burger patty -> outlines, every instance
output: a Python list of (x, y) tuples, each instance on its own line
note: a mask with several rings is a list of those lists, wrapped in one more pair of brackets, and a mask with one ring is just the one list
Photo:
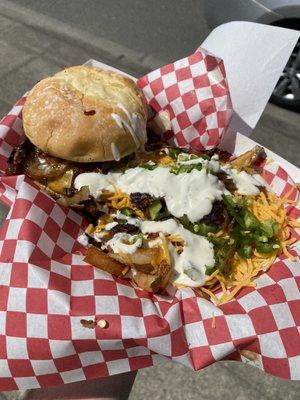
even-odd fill
[(84, 215), (90, 222), (94, 223), (102, 213), (97, 202), (89, 194), (86, 190), (77, 191), (74, 186), (74, 180), (77, 175), (84, 172), (99, 172), (106, 173), (117, 166), (125, 165), (126, 159), (119, 162), (79, 163), (67, 161), (47, 154), (37, 148), (27, 139), (18, 146), (14, 148), (7, 162), (6, 175), (16, 175), (25, 174), (31, 178), (62, 205), (66, 206), (70, 206), (78, 212)]
[[(52, 184), (58, 181), (58, 185), (52, 190), (65, 196), (70, 197), (74, 195), (74, 191), (73, 182), (75, 177), (79, 174), (86, 172), (100, 172), (104, 174), (117, 167), (119, 168), (126, 165), (130, 158), (130, 156), (126, 157), (119, 161), (84, 163), (73, 162), (61, 159), (50, 155), (40, 150), (27, 139), (18, 146), (14, 148), (7, 162), (6, 175), (16, 175), (25, 174), (41, 185), (48, 187), (56, 186)], [(59, 182), (66, 174), (68, 172), (68, 178), (63, 181)]]

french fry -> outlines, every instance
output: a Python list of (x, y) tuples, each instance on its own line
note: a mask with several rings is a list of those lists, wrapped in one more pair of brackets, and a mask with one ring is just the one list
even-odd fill
[(127, 264), (133, 267), (138, 271), (146, 273), (152, 273), (152, 274), (156, 272), (157, 266), (155, 266), (155, 262), (160, 255), (160, 248), (148, 248), (150, 249), (139, 248), (132, 254), (110, 254), (110, 257), (122, 263)]
[(139, 287), (147, 291), (156, 293), (160, 289), (164, 289), (170, 281), (171, 273), (171, 266), (164, 261), (158, 266), (155, 274), (149, 274), (139, 271), (138, 271), (133, 275), (133, 279), (137, 285)]
[(239, 171), (247, 168), (251, 168), (256, 161), (260, 158), (266, 157), (265, 156), (265, 152), (263, 147), (256, 145), (253, 149), (246, 152), (241, 155), (230, 162), (232, 168), (239, 170)]
[(93, 246), (90, 246), (87, 251), (84, 261), (94, 266), (119, 277), (125, 275), (129, 268), (129, 267), (113, 259), (105, 253), (99, 249)]

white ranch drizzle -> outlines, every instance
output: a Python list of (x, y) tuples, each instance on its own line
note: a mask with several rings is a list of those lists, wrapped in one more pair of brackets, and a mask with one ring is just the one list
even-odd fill
[[(182, 285), (196, 287), (203, 285), (205, 278), (205, 271), (207, 266), (214, 266), (215, 262), (214, 255), (213, 246), (205, 237), (196, 235), (187, 230), (180, 224), (173, 219), (169, 219), (161, 222), (151, 221), (143, 221), (131, 218), (127, 218), (123, 217), (140, 228), (143, 234), (154, 233), (162, 233), (166, 235), (177, 235), (181, 237), (184, 242), (183, 252), (178, 255), (175, 248), (170, 242), (168, 247), (171, 255), (172, 263), (174, 270), (172, 281), (175, 285)], [(143, 243), (142, 239), (136, 235), (131, 236), (126, 233), (116, 233), (105, 245), (105, 247), (110, 246), (114, 253), (118, 253), (133, 254)], [(105, 231), (111, 230), (111, 222), (105, 226)], [(155, 242), (156, 246), (161, 244), (158, 238)]]
[[(109, 173), (105, 175), (98, 173), (86, 173), (80, 174), (75, 178), (74, 185), (77, 190), (84, 186), (88, 186), (90, 193), (94, 198), (98, 198), (102, 191), (104, 189), (114, 192), (116, 187), (120, 190), (128, 194), (136, 192), (140, 192), (149, 194), (157, 198), (164, 198), (168, 209), (171, 214), (178, 218), (186, 214), (190, 221), (194, 222), (198, 221), (206, 215), (210, 213), (214, 200), (221, 200), (223, 194), (229, 194), (220, 180), (214, 175), (209, 173), (205, 167), (201, 170), (194, 169), (188, 173), (173, 174), (167, 167), (158, 166), (154, 171), (139, 167), (128, 169), (124, 172), (120, 173)], [(264, 186), (265, 184), (263, 179), (257, 175), (252, 176), (244, 172), (238, 172), (226, 166), (222, 168), (233, 180), (237, 187), (239, 193), (245, 195), (254, 195), (259, 193), (259, 186)], [(212, 163), (208, 168), (214, 169)]]
[(260, 193), (259, 187), (267, 185), (261, 176), (257, 174), (251, 175), (243, 171), (239, 172), (235, 169), (231, 169), (229, 165), (221, 167), (230, 177), (233, 181), (236, 187), (239, 194), (246, 195), (256, 195)]
[(178, 235), (183, 239), (184, 245), (182, 253), (178, 254), (172, 244), (169, 244), (169, 248), (175, 273), (172, 280), (175, 285), (182, 285), (196, 287), (203, 285), (205, 278), (205, 271), (207, 266), (214, 266), (215, 262), (214, 255), (213, 246), (205, 237), (196, 235), (187, 230), (180, 224), (173, 219), (169, 219), (161, 222), (151, 221), (141, 221), (141, 229), (142, 233), (156, 233), (161, 232), (165, 234)]
[(111, 144), (111, 148), (112, 154), (115, 160), (115, 161), (119, 161), (121, 159), (120, 152), (117, 145), (113, 142)]
[(131, 254), (135, 253), (138, 248), (141, 247), (142, 243), (142, 238), (141, 238), (136, 235), (133, 236), (126, 233), (120, 232), (122, 233), (116, 233), (106, 244), (106, 246), (110, 246), (114, 253), (120, 253)]
[(115, 192), (114, 185), (127, 194), (138, 192), (147, 193), (158, 198), (164, 198), (168, 209), (171, 214), (179, 218), (186, 214), (192, 223), (199, 220), (211, 211), (213, 202), (221, 199), (225, 189), (222, 183), (214, 175), (210, 174), (204, 168), (200, 171), (194, 170), (189, 173), (184, 173), (177, 175), (171, 173), (168, 167), (158, 167), (153, 170), (149, 170), (138, 167), (126, 170), (124, 173), (109, 173), (105, 175), (97, 173), (84, 173), (77, 176), (74, 183), (76, 190), (84, 186), (88, 186), (91, 194), (94, 198), (98, 197), (103, 189)]
[(140, 115), (136, 113), (130, 114), (126, 108), (120, 103), (118, 103), (117, 106), (119, 108), (124, 112), (130, 122), (129, 123), (123, 118), (119, 115), (115, 113), (112, 113), (111, 116), (115, 121), (120, 128), (124, 128), (125, 127), (130, 133), (135, 143), (137, 148), (138, 148), (143, 144), (145, 143), (146, 135), (145, 131), (145, 127), (143, 123)]

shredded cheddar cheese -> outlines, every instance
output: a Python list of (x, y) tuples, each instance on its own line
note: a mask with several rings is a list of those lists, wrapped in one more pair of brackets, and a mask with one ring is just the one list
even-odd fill
[(106, 203), (112, 208), (118, 210), (120, 210), (127, 207), (133, 209), (136, 215), (140, 218), (144, 219), (145, 217), (144, 213), (132, 204), (129, 195), (126, 194), (115, 188), (116, 189), (114, 193), (110, 193), (106, 194), (107, 198), (106, 199)]

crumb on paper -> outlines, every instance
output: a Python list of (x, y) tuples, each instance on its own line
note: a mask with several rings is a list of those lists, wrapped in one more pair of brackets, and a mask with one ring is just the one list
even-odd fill
[(84, 114), (84, 115), (88, 116), (92, 116), (96, 114), (96, 111), (95, 110), (91, 110), (87, 111), (85, 109)]
[(91, 329), (95, 328), (96, 324), (97, 323), (93, 320), (89, 320), (81, 319), (80, 321), (81, 325), (85, 328)]
[(246, 358), (251, 361), (256, 361), (258, 358), (258, 354), (252, 351), (248, 350), (239, 350), (240, 354)]
[(212, 320), (212, 324), (211, 325), (212, 329), (215, 329), (216, 327), (216, 319), (214, 314), (213, 312)]
[(106, 320), (102, 319), (101, 319), (97, 321), (97, 326), (101, 328), (102, 329), (104, 329), (108, 327), (108, 322)]

